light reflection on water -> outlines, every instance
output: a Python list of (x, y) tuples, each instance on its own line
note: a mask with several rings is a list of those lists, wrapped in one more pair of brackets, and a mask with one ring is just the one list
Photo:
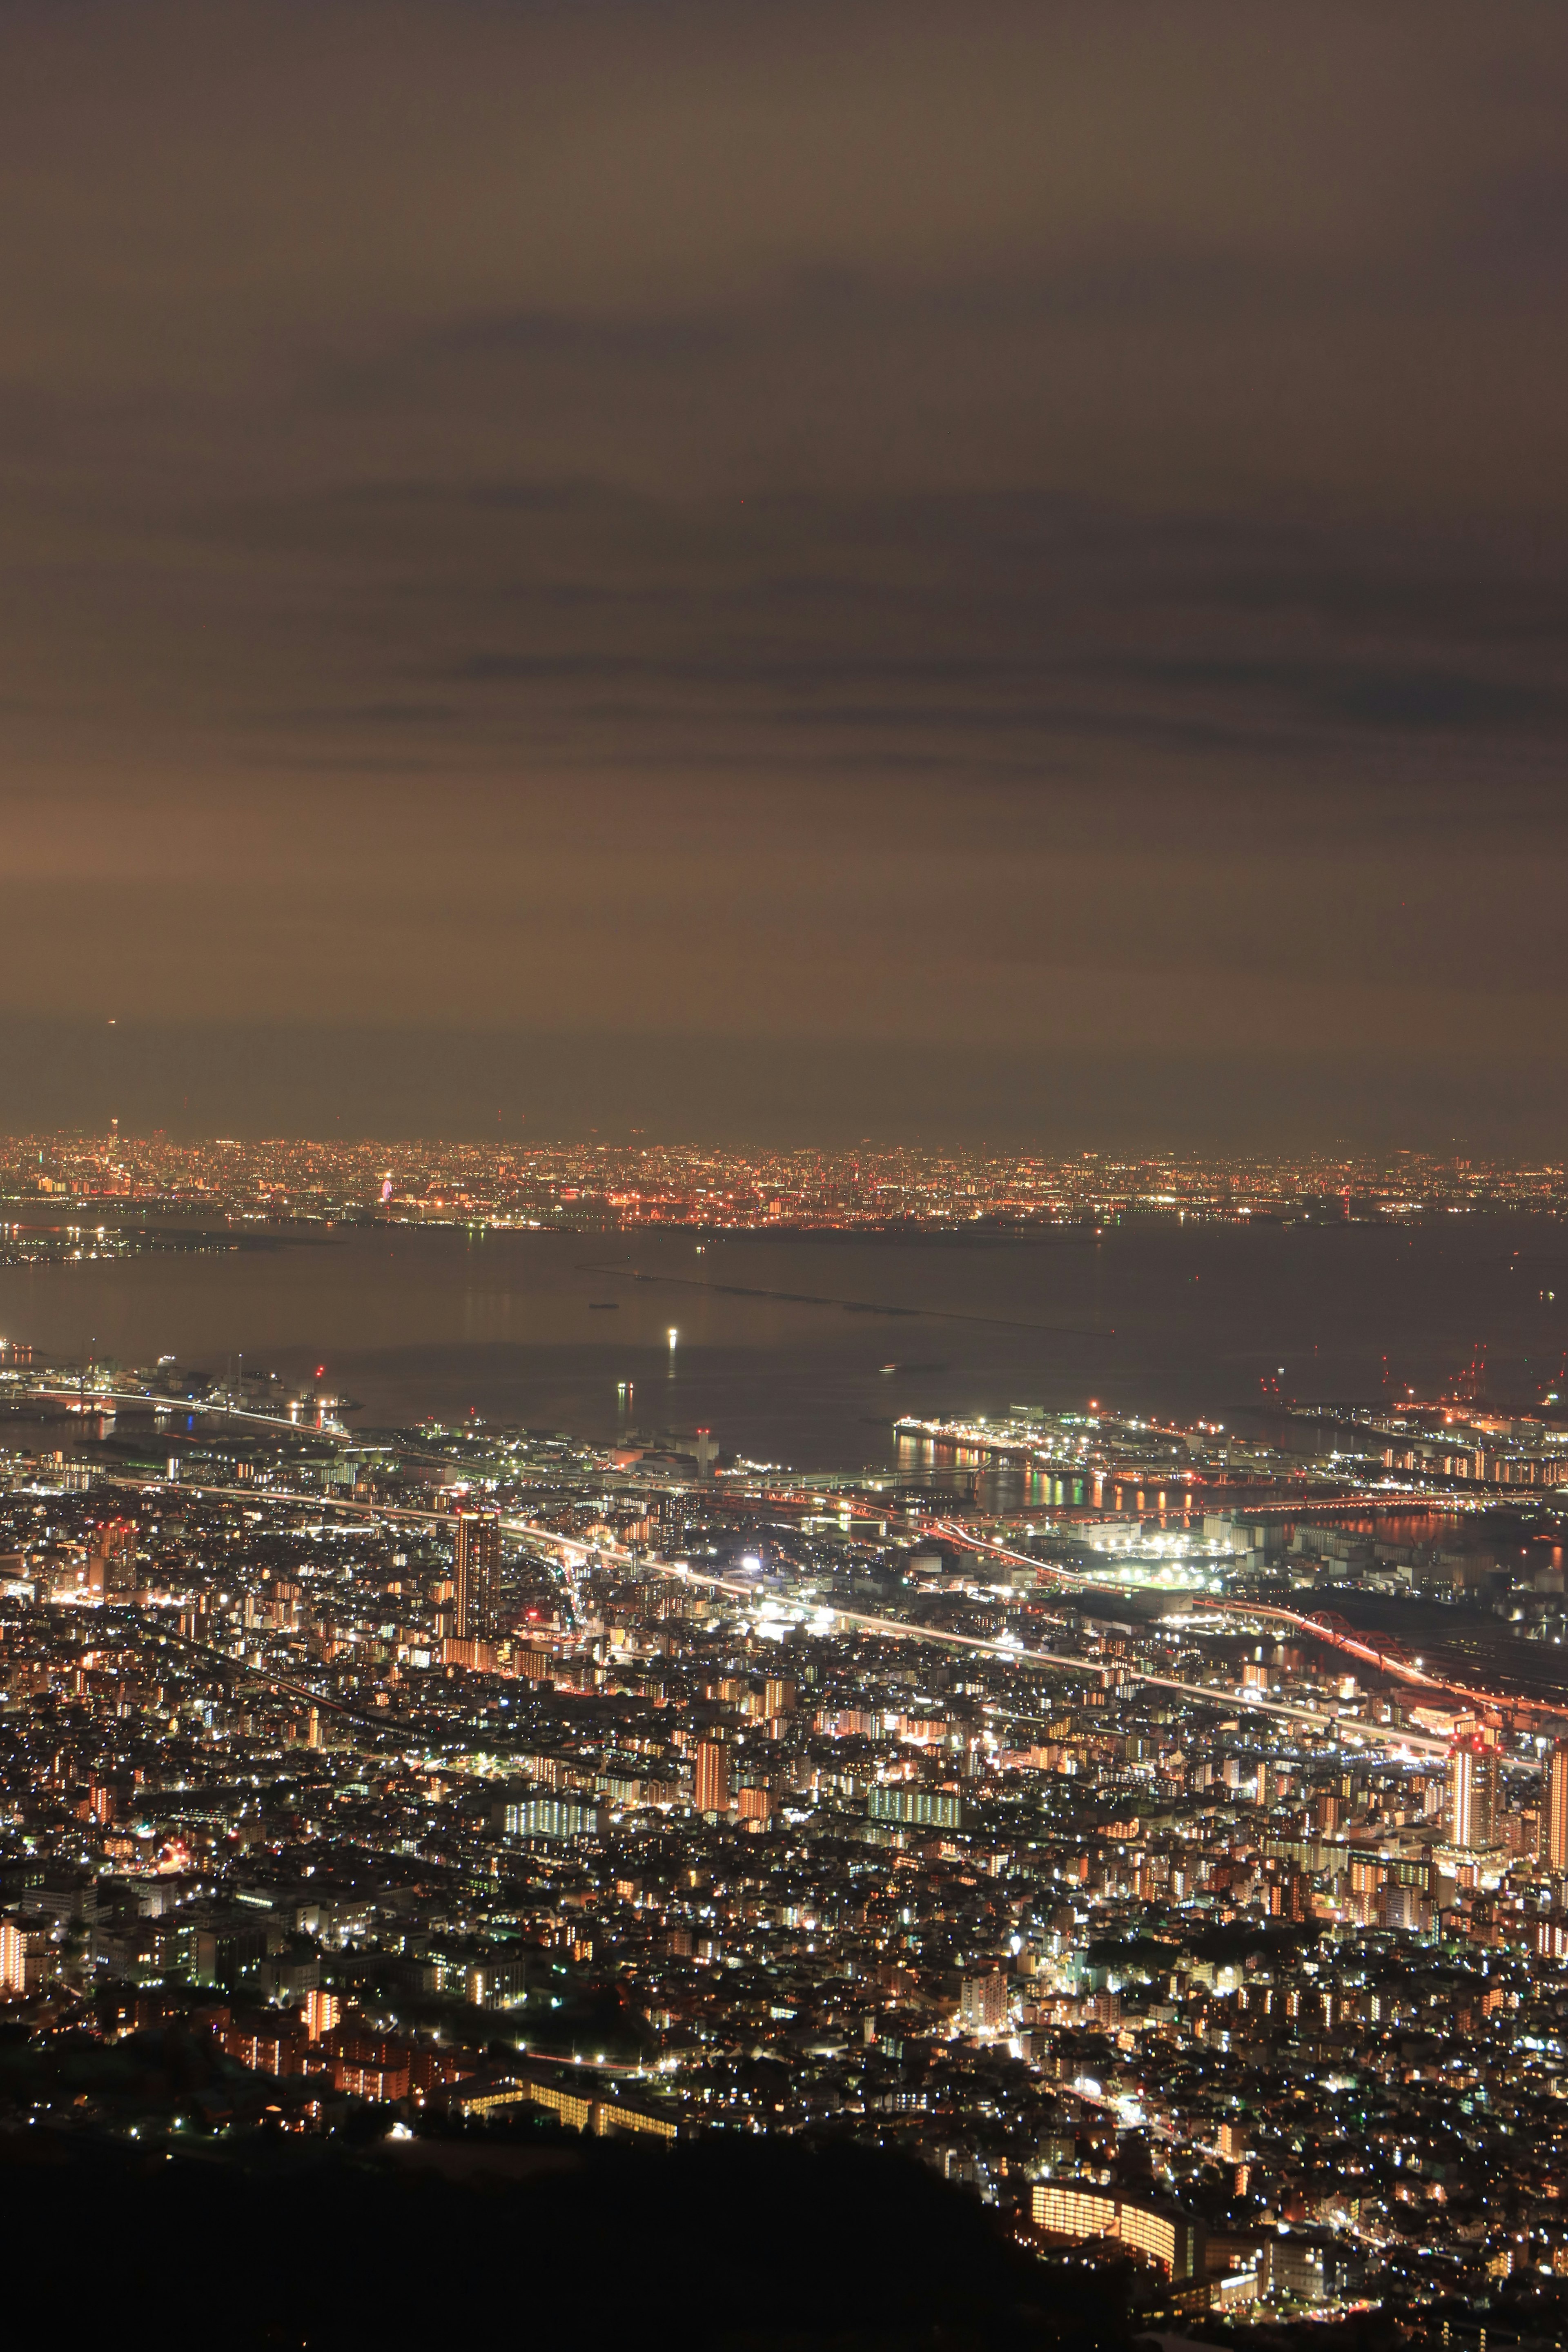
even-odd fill
[[(1202, 1413), (1303, 1440), (1274, 1398), (1386, 1400), (1452, 1381), (1484, 1339), (1490, 1391), (1521, 1404), (1563, 1376), (1568, 1313), (1528, 1272), (1531, 1255), (1552, 1250), (1556, 1228), (1470, 1219), (1412, 1232), (1376, 1228), (1113, 1228), (1096, 1244), (1073, 1233), (1012, 1249), (938, 1244), (710, 1240), (700, 1256), (689, 1235), (490, 1234), (374, 1227), (272, 1250), (0, 1269), (0, 1332), (61, 1358), (144, 1362), (164, 1352), (220, 1372), (231, 1354), (296, 1381), (325, 1362), (328, 1381), (363, 1400), (362, 1424), (467, 1413), (609, 1438), (623, 1430), (710, 1425), (731, 1449), (805, 1467), (894, 1466), (894, 1416), (999, 1413), (1016, 1402), (1081, 1411), (1088, 1401), (1187, 1419)], [(976, 1469), (1005, 1508), (1068, 1509), (1094, 1500), (1089, 1482), (1030, 1467), (953, 1463), (952, 1485)], [(1180, 1498), (1153, 1482), (1105, 1492), (1104, 1507), (1148, 1517)]]

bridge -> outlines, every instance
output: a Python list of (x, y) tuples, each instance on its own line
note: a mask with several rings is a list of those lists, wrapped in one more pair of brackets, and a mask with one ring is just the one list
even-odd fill
[(142, 1407), (161, 1415), (205, 1415), (298, 1435), (318, 1433), (346, 1438), (352, 1435), (346, 1424), (326, 1415), (314, 1423), (212, 1400), (174, 1397), (142, 1390), (122, 1391), (86, 1385), (85, 1381), (67, 1384), (57, 1380), (28, 1382), (0, 1392), (4, 1395), (62, 1403), (87, 1414), (110, 1412), (122, 1406)]

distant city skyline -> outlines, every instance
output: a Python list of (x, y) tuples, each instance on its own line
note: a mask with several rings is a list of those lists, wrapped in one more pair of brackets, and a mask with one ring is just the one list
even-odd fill
[(73, 1199), (184, 1206), (237, 1216), (374, 1216), (392, 1222), (580, 1228), (687, 1225), (738, 1230), (804, 1225), (1018, 1223), (1131, 1216), (1257, 1219), (1401, 1219), (1460, 1210), (1560, 1215), (1568, 1211), (1568, 1160), (1324, 1149), (1300, 1154), (941, 1150), (869, 1139), (853, 1147), (736, 1150), (694, 1140), (471, 1142), (447, 1139), (212, 1138), (189, 1142), (158, 1132), (138, 1137), (116, 1128), (109, 1133), (0, 1137), (0, 1198), (43, 1203)]

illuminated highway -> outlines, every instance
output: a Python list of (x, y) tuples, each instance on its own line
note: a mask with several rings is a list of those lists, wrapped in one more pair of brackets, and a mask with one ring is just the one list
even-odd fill
[[(1228, 1601), (1194, 1594), (1194, 1605), (1285, 1624), (1404, 1684), (1484, 1710), (1551, 1721), (1562, 1718), (1568, 1709), (1440, 1675), (1413, 1660), (1400, 1644), (1381, 1645), (1360, 1637), (1344, 1622), (1291, 1611), (1275, 1604)], [(984, 1559), (1028, 1568), (1039, 1581), (1062, 1591), (1121, 1597), (1121, 1588), (1013, 1550), (947, 1519), (931, 1519), (911, 1530), (922, 1538), (945, 1541)], [(199, 1412), (299, 1433), (300, 1423), (232, 1406), (157, 1399), (144, 1391), (99, 1391), (89, 1392), (89, 1405), (125, 1402), (173, 1412)], [(426, 1523), (448, 1515), (405, 1506), (353, 1503), (331, 1498), (331, 1508)], [(519, 1518), (502, 1520), (508, 1533), (556, 1546), (571, 1546), (558, 1532)], [(835, 1496), (831, 1507), (841, 1516), (880, 1522), (889, 1516), (886, 1507)], [(766, 1489), (759, 1500), (822, 1506), (826, 1498), (807, 1489)], [(321, 1496), (265, 1488), (279, 1499), (307, 1505), (322, 1504)], [(25, 1392), (75, 1402), (77, 1391), (39, 1387)], [(185, 1490), (222, 1496), (247, 1489), (192, 1486)], [(628, 1565), (632, 1556), (601, 1545), (602, 1553)], [(345, 1433), (334, 1423), (320, 1424), (329, 1433)], [(126, 1478), (110, 1482), (139, 1486), (142, 1482)]]
[[(1240, 1709), (1343, 1738), (1352, 1737), (1399, 1751), (1447, 1757), (1447, 1739), (1403, 1727), (1376, 1725), (1284, 1701), (1259, 1698), (1256, 1694), (1228, 1685), (1217, 1688), (1075, 1654), (1026, 1650), (1016, 1642), (958, 1633), (827, 1604), (822, 1610), (835, 1623), (898, 1639), (970, 1650), (1014, 1664), (1090, 1676), (1103, 1682), (1112, 1677), (1179, 1693), (1194, 1701), (1229, 1711)], [(756, 1607), (760, 1597), (754, 1587), (684, 1566), (637, 1560), (620, 1548), (601, 1542), (593, 1547), (527, 1522), (503, 1521), (504, 1526), (575, 1554), (580, 1565), (593, 1553), (629, 1567), (640, 1567), (665, 1579), (719, 1591)]]
[[(1186, 1596), (1189, 1605), (1227, 1614), (1280, 1622), (1404, 1683), (1461, 1700), (1469, 1707), (1503, 1714), (1530, 1715), (1560, 1721), (1568, 1712), (1568, 1707), (1552, 1707), (1544, 1702), (1497, 1692), (1437, 1675), (1408, 1657), (1398, 1644), (1384, 1649), (1358, 1636), (1345, 1622), (1318, 1617), (1279, 1607), (1195, 1593)], [(1058, 1569), (978, 1538), (951, 1522), (932, 1522), (930, 1533), (985, 1557), (1029, 1567), (1063, 1587), (1091, 1593), (1120, 1594), (1120, 1588), (1102, 1586), (1073, 1571)]]
[[(1266, 1698), (1237, 1685), (1219, 1686), (1155, 1674), (1125, 1664), (1062, 1652), (1026, 1650), (1016, 1642), (959, 1633), (826, 1604), (822, 1612), (837, 1624), (901, 1640), (973, 1651), (1008, 1663), (1096, 1678), (1120, 1679), (1179, 1694), (1193, 1702), (1229, 1712), (1242, 1711), (1396, 1752), (1447, 1757), (1448, 1739), (1406, 1727), (1379, 1725), (1279, 1699)], [(673, 1581), (697, 1583), (756, 1606), (761, 1599), (755, 1587), (681, 1566), (644, 1559), (605, 1538), (592, 1544), (531, 1520), (501, 1514), (503, 1532), (553, 1551), (563, 1564), (582, 1570), (592, 1557)], [(449, 1512), (346, 1499), (281, 1489), (191, 1484), (178, 1490), (252, 1506), (272, 1502), (366, 1517), (431, 1525), (450, 1523)], [(1028, 1558), (964, 1536), (965, 1545), (985, 1557), (1039, 1566)], [(1463, 1693), (1471, 1705), (1512, 1708), (1521, 1703), (1474, 1689)], [(959, 1533), (947, 1522), (932, 1522), (928, 1533), (959, 1541)], [(121, 1476), (106, 1482), (143, 1490), (148, 1482)], [(1311, 1620), (1295, 1621), (1316, 1638), (1331, 1638)]]
[[(967, 1649), (1017, 1664), (1093, 1677), (1104, 1683), (1112, 1678), (1179, 1693), (1191, 1700), (1228, 1712), (1242, 1710), (1284, 1720), (1341, 1738), (1352, 1738), (1398, 1751), (1447, 1757), (1448, 1740), (1399, 1727), (1369, 1724), (1357, 1717), (1338, 1717), (1288, 1702), (1261, 1699), (1253, 1693), (1229, 1685), (1219, 1687), (1152, 1674), (1124, 1664), (1059, 1652), (1026, 1650), (1016, 1643), (961, 1634), (825, 1604), (823, 1612), (837, 1624), (899, 1639)], [(645, 1562), (659, 1577), (706, 1586), (742, 1599), (754, 1608), (759, 1596), (753, 1588), (689, 1569)]]
[(1334, 1622), (1273, 1605), (1194, 1596), (1197, 1605), (1230, 1614), (1284, 1623), (1405, 1683), (1491, 1709), (1559, 1718), (1566, 1710), (1528, 1697), (1497, 1695), (1436, 1675), (1406, 1655), (1399, 1645), (1386, 1650), (1355, 1634), (1343, 1621)]

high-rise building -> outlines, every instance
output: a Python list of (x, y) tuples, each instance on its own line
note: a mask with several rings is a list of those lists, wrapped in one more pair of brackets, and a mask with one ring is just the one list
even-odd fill
[(960, 2015), (964, 2025), (973, 2031), (997, 2031), (1006, 2023), (1008, 2011), (1007, 1979), (998, 1971), (988, 1971), (983, 1974), (963, 1977), (961, 1986)]
[(1378, 1922), (1384, 1928), (1414, 1933), (1429, 1932), (1432, 1917), (1432, 1904), (1424, 1888), (1390, 1881), (1384, 1883), (1378, 1892)]
[(310, 1988), (305, 1994), (304, 2010), (307, 2035), (310, 2040), (316, 2041), (338, 2024), (342, 2012), (342, 2003), (339, 1994), (318, 1988)]
[(89, 1590), (107, 1599), (130, 1591), (135, 1584), (135, 1523), (117, 1518), (101, 1524), (95, 1531), (89, 1557)]
[(500, 1537), (499, 1513), (465, 1508), (458, 1514), (454, 1581), (453, 1632), (460, 1640), (492, 1640), (500, 1631)]
[(1311, 1895), (1310, 1882), (1300, 1871), (1287, 1868), (1279, 1876), (1268, 1881), (1267, 1889), (1270, 1915), (1294, 1922), (1305, 1922), (1311, 1917)]
[(721, 1741), (703, 1741), (695, 1746), (693, 1760), (693, 1803), (699, 1813), (725, 1812), (729, 1809), (731, 1788), (729, 1747)]
[(1542, 1825), (1544, 1854), (1551, 1870), (1568, 1873), (1568, 1740), (1559, 1740), (1551, 1751), (1546, 1769)]
[(1457, 1738), (1450, 1756), (1450, 1837), (1454, 1846), (1474, 1850), (1487, 1849), (1497, 1842), (1499, 1780), (1497, 1750), (1481, 1735), (1471, 1733)]

